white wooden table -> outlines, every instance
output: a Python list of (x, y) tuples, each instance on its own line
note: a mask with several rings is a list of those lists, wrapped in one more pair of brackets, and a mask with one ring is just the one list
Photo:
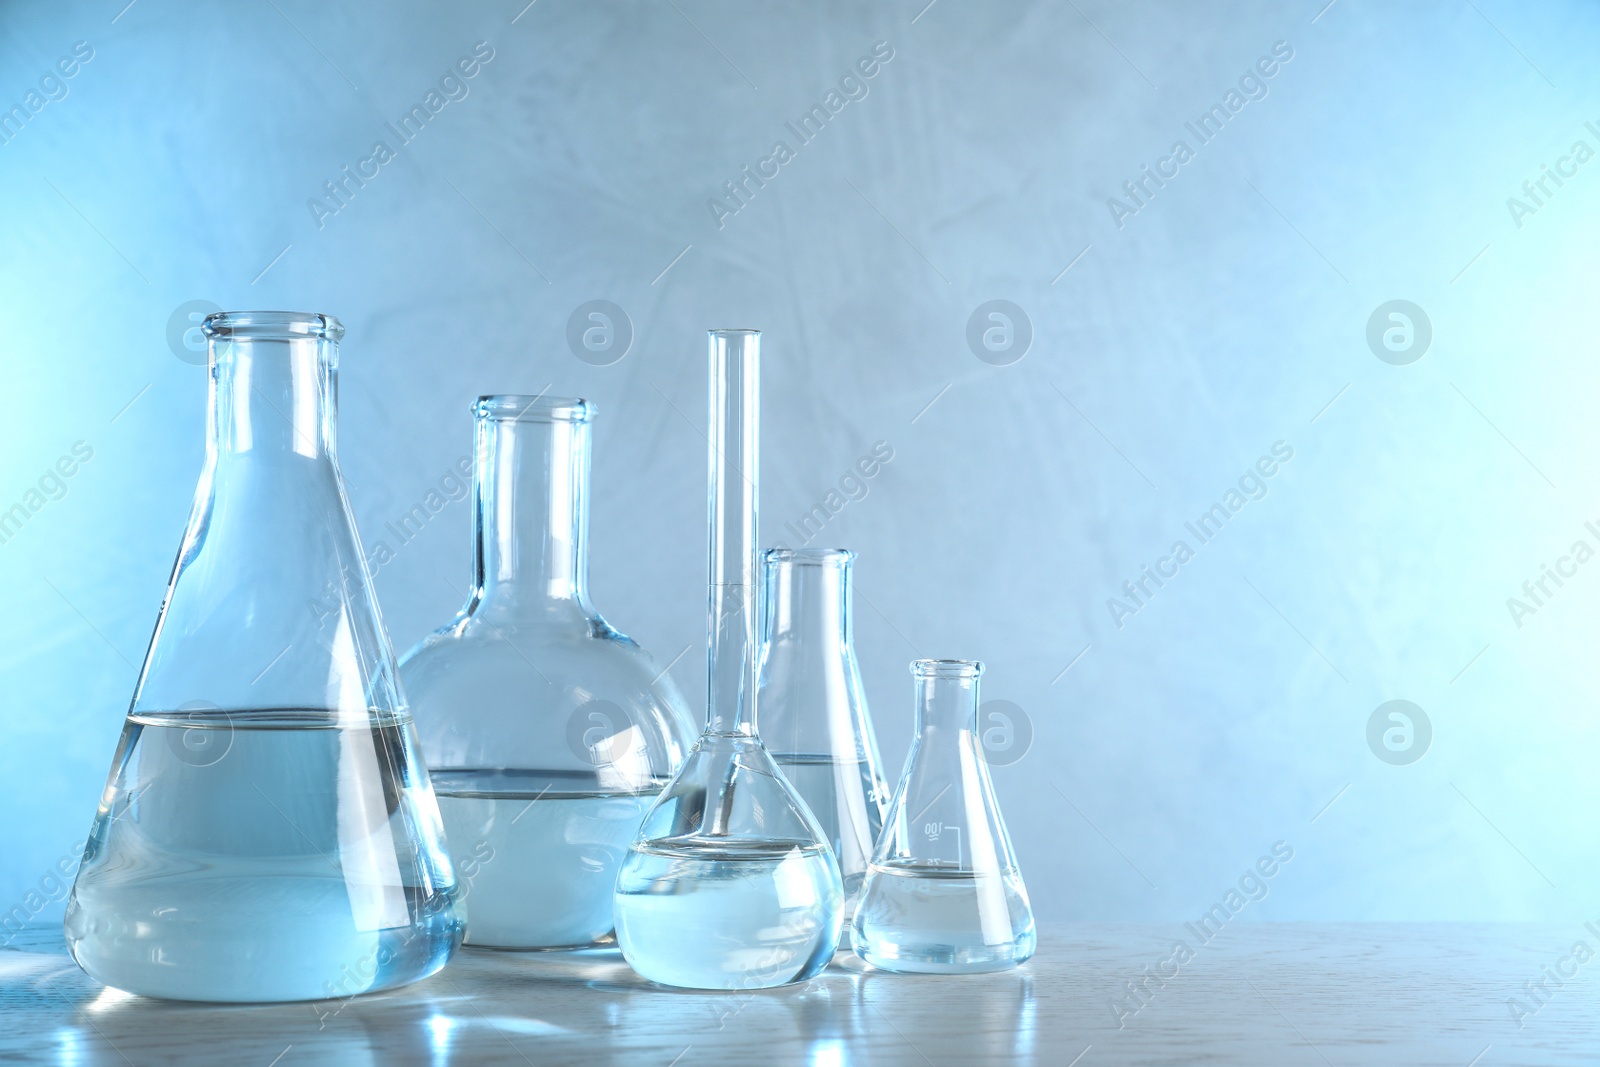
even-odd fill
[[(1152, 979), (1142, 1008), (1125, 998), (1121, 1028), (1110, 1003), (1149, 968), (1172, 971), (1172, 941), (1187, 936), (1181, 924), (1046, 926), (1037, 957), (1023, 968), (995, 975), (945, 978), (873, 974), (846, 956), (809, 984), (751, 994), (702, 994), (665, 990), (642, 983), (615, 953), (524, 954), (465, 949), (439, 976), (402, 990), (339, 1002), (235, 1008), (147, 1000), (100, 987), (76, 969), (54, 927), (30, 928), (0, 951), (0, 1063), (149, 1065), (183, 1063), (286, 1067), (302, 1064), (625, 1064), (646, 1067), (774, 1063), (818, 1067), (1035, 1063), (1079, 1067), (1125, 1064), (1397, 1065), (1450, 1067), (1600, 1063), (1600, 954), (1537, 1001), (1523, 992), (1547, 967), (1570, 972), (1575, 941), (1600, 951), (1600, 939), (1579, 925), (1240, 924), (1203, 946), (1164, 985)], [(1529, 1009), (1518, 1027), (1507, 1001), (1515, 996)]]

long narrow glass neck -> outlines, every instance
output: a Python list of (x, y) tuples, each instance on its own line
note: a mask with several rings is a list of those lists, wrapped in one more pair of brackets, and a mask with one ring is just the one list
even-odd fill
[(571, 601), (587, 606), (589, 431), (586, 404), (579, 416), (521, 419), (484, 410), (487, 400), (479, 405), (476, 429), (474, 479), (474, 578), (479, 598), (504, 603), (511, 601)]
[(336, 401), (334, 372), (337, 362), (337, 343), (325, 338), (306, 337), (264, 338), (212, 339), (208, 404), (210, 421), (209, 451), (216, 460), (245, 455), (260, 456), (279, 454), (315, 459), (331, 458), (334, 454)]
[(758, 331), (712, 331), (709, 336), (710, 377), (709, 498), (708, 681), (707, 733), (754, 733), (756, 685), (758, 476), (759, 458), (759, 335)]

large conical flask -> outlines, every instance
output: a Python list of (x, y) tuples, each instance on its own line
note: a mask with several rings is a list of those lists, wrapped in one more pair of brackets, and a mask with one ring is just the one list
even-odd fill
[(845, 549), (770, 549), (764, 553), (764, 626), (759, 688), (760, 730), (763, 741), (784, 775), (802, 796), (824, 830), (839, 862), (845, 895), (845, 935), (884, 817), (890, 793), (884, 778), (852, 639), (852, 576), (855, 553)]
[(588, 598), (588, 558), (590, 446), (593, 406), (581, 399), (493, 394), (475, 402), (473, 577), (469, 599), (456, 618), (406, 653), (400, 667), (469, 905), (468, 944), (517, 949), (582, 947), (607, 939), (613, 931), (612, 892), (619, 864), (652, 803), (694, 738), (687, 706), (670, 677), (639, 645), (607, 624)]
[(829, 838), (773, 761), (756, 732), (758, 423), (759, 333), (735, 330), (710, 333), (711, 390), (708, 705), (706, 729), (647, 817), (619, 872), (615, 896), (618, 942), (628, 962), (645, 978), (670, 986), (711, 989), (759, 989), (811, 978), (826, 966), (838, 945), (843, 887)]
[(919, 660), (912, 664), (916, 695), (916, 734), (855, 913), (853, 950), (876, 967), (899, 971), (953, 974), (1000, 970), (1023, 962), (1033, 955), (1037, 941), (1031, 907), (994, 791), (977, 728), (979, 680), (984, 666), (975, 661)]
[(439, 970), (460, 943), (465, 923), (435, 798), (420, 757), (335, 456), (335, 370), (342, 325), (326, 315), (277, 312), (212, 314), (202, 326), (210, 344), (207, 454), (196, 497), (66, 913), (65, 934), (73, 957), (90, 976), (121, 990), (166, 998), (234, 1002), (337, 998), (406, 984)]

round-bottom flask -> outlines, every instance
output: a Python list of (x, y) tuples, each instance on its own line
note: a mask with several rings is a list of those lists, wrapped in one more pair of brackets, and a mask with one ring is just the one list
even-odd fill
[(618, 940), (629, 963), (645, 978), (667, 985), (706, 989), (749, 989), (781, 985), (813, 977), (827, 965), (838, 945), (843, 889), (836, 861), (822, 831), (753, 733), (708, 733), (702, 737), (650, 816), (618, 875), (615, 900)]
[(917, 731), (854, 916), (854, 953), (882, 969), (921, 973), (960, 974), (1004, 969), (1028, 960), (1036, 949), (1036, 931), (1031, 907), (994, 791), (977, 732), (978, 686), (984, 665), (973, 661), (919, 660), (912, 664), (917, 696)]
[(755, 725), (757, 627), (756, 562), (759, 336), (754, 330), (711, 332), (710, 559), (707, 728), (648, 815), (619, 872), (614, 901), (619, 946), (628, 962), (645, 978), (668, 985), (708, 989), (763, 988), (811, 978), (827, 965), (839, 942), (843, 889), (838, 865), (826, 834), (760, 742)]
[(594, 407), (582, 399), (496, 395), (475, 402), (474, 575), (470, 598), (456, 618), (407, 653), (400, 666), (468, 904), (467, 944), (508, 949), (579, 948), (610, 939), (613, 931), (612, 892), (619, 866), (648, 809), (687, 750), (692, 734), (687, 708), (673, 681), (639, 645), (607, 624), (587, 597), (589, 445)]

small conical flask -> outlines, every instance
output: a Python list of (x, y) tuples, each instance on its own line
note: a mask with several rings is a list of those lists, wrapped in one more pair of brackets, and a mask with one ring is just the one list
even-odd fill
[(845, 895), (843, 937), (849, 938), (849, 924), (884, 817), (889, 798), (852, 639), (852, 576), (855, 552), (838, 549), (770, 549), (764, 553), (764, 624), (759, 689), (760, 736), (782, 772), (806, 802), (827, 835), (839, 863)]
[(868, 963), (887, 970), (952, 974), (999, 970), (1025, 961), (1035, 953), (1036, 935), (1032, 911), (993, 788), (977, 731), (979, 680), (984, 668), (978, 661), (916, 660), (912, 665), (916, 694), (916, 734), (854, 916), (854, 952)]
[(449, 624), (425, 638), (402, 659), (400, 668), (469, 906), (468, 944), (517, 949), (584, 947), (609, 938), (613, 931), (612, 892), (618, 867), (651, 804), (694, 738), (687, 706), (670, 677), (639, 645), (607, 624), (588, 598), (588, 501), (592, 405), (582, 399), (493, 394), (474, 403), (473, 580), (467, 603)]
[(710, 989), (763, 989), (809, 978), (825, 968), (837, 947), (842, 913), (842, 884), (829, 838), (777, 767), (756, 733), (757, 543), (759, 334), (753, 330), (711, 331), (710, 558), (707, 725), (704, 732), (649, 814), (618, 875), (615, 897), (618, 942), (627, 961), (645, 978), (670, 986)]
[(212, 314), (203, 325), (209, 346), (208, 450), (196, 497), (67, 910), (64, 930), (73, 957), (90, 976), (119, 989), (153, 996), (204, 1001), (257, 1002), (344, 997), (412, 982), (440, 969), (462, 940), (464, 918), (433, 792), (421, 759), (335, 456), (335, 372), (342, 325), (328, 316), (282, 312)]

